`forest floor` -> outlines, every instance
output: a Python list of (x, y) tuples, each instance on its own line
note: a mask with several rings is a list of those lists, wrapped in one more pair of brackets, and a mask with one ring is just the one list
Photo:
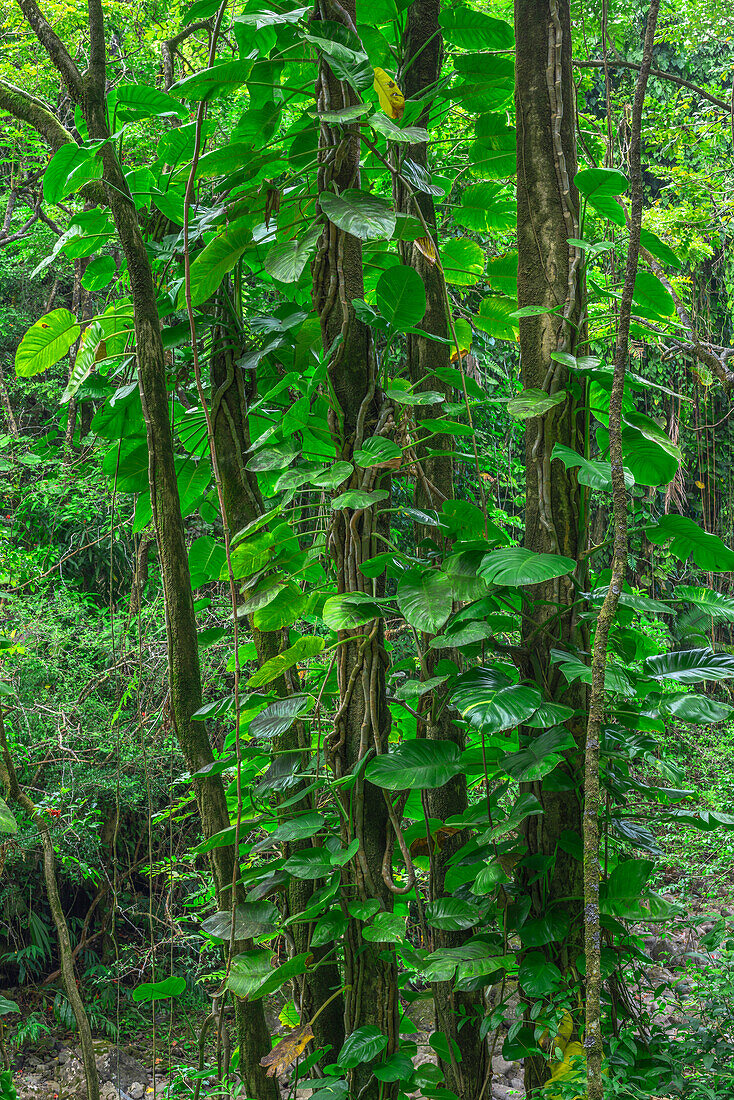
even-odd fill
[[(640, 964), (626, 992), (640, 1018), (679, 1048), (688, 1084), (680, 1094), (695, 1100), (730, 1100), (734, 1093), (734, 1070), (716, 1062), (722, 1036), (729, 1052), (734, 1042), (734, 954), (715, 943), (718, 928), (734, 932), (734, 833), (666, 825), (653, 829), (659, 849), (657, 886), (665, 900), (679, 905), (679, 916), (662, 926), (652, 924), (635, 928), (645, 939), (646, 958)], [(176, 1017), (160, 1022), (153, 1045), (151, 1029), (126, 1020), (118, 1045), (103, 1037), (95, 1039), (103, 1100), (144, 1100), (164, 1093), (173, 1097), (192, 1097), (197, 1056), (191, 1021)], [(38, 1043), (28, 1043), (14, 1055), (15, 1082), (19, 1100), (83, 1100), (87, 1092), (74, 1033), (53, 1027)], [(671, 747), (690, 787), (697, 792), (698, 809), (730, 811), (734, 781), (734, 730), (688, 730), (671, 732)], [(504, 1060), (501, 1040), (495, 1046), (491, 1090), (484, 1093), (488, 1100), (509, 1100), (523, 1096), (521, 1063)], [(428, 1040), (433, 1027), (433, 1004), (428, 997), (414, 1002), (407, 1011), (417, 1030), (407, 1036), (418, 1044), (417, 1064), (436, 1061)], [(283, 1096), (303, 1100), (311, 1094), (290, 1080), (281, 1081)], [(278, 1006), (268, 1006), (274, 1033), (286, 1033), (278, 1019)], [(204, 1078), (203, 1097), (216, 1093), (216, 1076)], [(28, 989), (2, 992), (26, 1002)]]

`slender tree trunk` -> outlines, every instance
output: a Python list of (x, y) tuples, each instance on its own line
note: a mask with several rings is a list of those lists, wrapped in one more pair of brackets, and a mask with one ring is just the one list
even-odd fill
[(0, 779), (7, 795), (21, 806), (38, 827), (42, 842), (44, 878), (49, 905), (56, 930), (59, 951), (60, 971), (65, 992), (74, 1014), (78, 1030), (87, 1091), (87, 1100), (99, 1100), (99, 1084), (90, 1024), (77, 983), (76, 973), (68, 926), (59, 895), (53, 839), (50, 833), (48, 822), (20, 786), (6, 739), (3, 710), (0, 706)]
[[(433, 983), (437, 1030), (444, 1032), (460, 1053), (453, 1061), (439, 1059), (448, 1086), (463, 1100), (477, 1100), (487, 1075), (487, 1044), (479, 1036), (484, 1009), (482, 992), (455, 991), (453, 982)], [(451, 346), (445, 342), (449, 337), (446, 288), (441, 267), (412, 241), (400, 244), (402, 262), (414, 267), (423, 280), (426, 296), (426, 312), (420, 326), (427, 334), (407, 336), (408, 367), (411, 380), (417, 389), (432, 389), (451, 394), (452, 386), (433, 372), (451, 366)], [(417, 98), (435, 85), (439, 77), (444, 46), (439, 24), (440, 0), (414, 0), (407, 11), (402, 72), (398, 82), (406, 99)], [(448, 435), (434, 435), (427, 444), (415, 448), (421, 469), (415, 485), (416, 507), (440, 510), (444, 501), (454, 498), (453, 461), (450, 454), (431, 455), (428, 451), (451, 452), (454, 440)], [(428, 816), (444, 821), (467, 810), (467, 791), (465, 777), (458, 777), (441, 788), (428, 790), (425, 795)], [(416, 217), (418, 207), (435, 243), (439, 243), (433, 196), (410, 188), (396, 175), (394, 188), (397, 208)], [(463, 829), (450, 837), (432, 853), (429, 893), (431, 902), (444, 896), (446, 875), (451, 857), (470, 839)], [(437, 721), (427, 720), (423, 728), (429, 738), (451, 741), (464, 749), (463, 733), (452, 719), (450, 708), (440, 706), (441, 701), (432, 694), (426, 701), (430, 710), (441, 714)], [(423, 169), (430, 170), (426, 142), (405, 147), (395, 146), (399, 168), (406, 156)], [(471, 935), (471, 931), (432, 931), (433, 949), (461, 946)], [(419, 428), (442, 414), (439, 406), (416, 406), (415, 413)], [(440, 653), (425, 646), (426, 675), (431, 676)], [(416, 124), (427, 126), (430, 107), (430, 100)], [(417, 526), (416, 535), (418, 541), (429, 532)]]
[[(576, 172), (574, 91), (571, 72), (571, 32), (568, 0), (515, 0), (518, 175), (518, 306), (543, 305), (561, 312), (520, 319), (520, 337), (523, 386), (557, 394), (567, 388), (567, 368), (550, 357), (553, 352), (574, 353), (575, 332), (584, 303), (579, 251), (568, 245), (568, 238), (578, 238), (578, 196), (572, 181)], [(583, 718), (568, 722), (577, 744), (562, 763), (565, 784), (542, 782), (522, 785), (542, 803), (543, 814), (526, 819), (523, 830), (528, 860), (547, 859), (547, 870), (539, 876), (530, 870), (522, 876), (531, 899), (530, 919), (542, 916), (567, 922), (567, 932), (542, 950), (559, 967), (571, 987), (577, 982), (575, 966), (583, 948), (583, 871), (579, 847), (581, 832), (581, 767), (584, 742)], [(585, 547), (586, 530), (582, 529), (582, 500), (575, 474), (550, 457), (557, 442), (583, 453), (583, 421), (569, 392), (564, 402), (543, 415), (526, 421), (526, 548), (536, 552), (563, 554), (576, 561)], [(525, 655), (519, 663), (522, 675), (539, 683), (549, 698), (585, 712), (588, 691), (583, 684), (568, 685), (551, 660), (551, 648), (588, 647), (578, 616), (577, 591), (568, 576), (529, 588), (522, 631)], [(525, 1060), (525, 1083), (528, 1096), (534, 1096), (548, 1075), (545, 1059), (532, 1057)], [(530, 741), (539, 731), (524, 729), (520, 735)]]
[[(202, 703), (196, 625), (183, 522), (180, 508), (166, 385), (165, 363), (152, 272), (131, 194), (108, 133), (105, 102), (106, 86), (106, 55), (104, 16), (100, 0), (88, 0), (89, 26), (89, 64), (83, 76), (77, 69), (68, 51), (33, 0), (18, 0), (23, 14), (59, 72), (73, 102), (81, 108), (91, 137), (102, 140), (103, 186), (127, 263), (133, 303), (139, 387), (148, 440), (150, 493), (165, 597), (171, 712), (177, 737), (191, 773), (214, 761), (204, 723), (194, 721), (192, 716)], [(258, 1100), (277, 1100), (278, 1090), (275, 1081), (267, 1077), (259, 1061), (271, 1048), (262, 1002), (250, 1003), (236, 997), (235, 1004), (240, 1052), (240, 1072), (246, 1089)], [(230, 819), (221, 776), (209, 776), (196, 782), (196, 793), (205, 838), (230, 826)], [(214, 849), (211, 854), (217, 900), (222, 908), (231, 908), (236, 900), (235, 852), (231, 846)], [(247, 949), (252, 941), (244, 941), (237, 949)]]
[[(212, 425), (225, 509), (230, 530), (234, 533), (265, 512), (256, 476), (246, 469), (247, 453), (250, 443), (244, 373), (236, 365), (236, 335), (226, 323), (224, 309), (218, 311), (222, 322), (214, 331), (210, 364)], [(323, 963), (300, 979), (300, 1011), (303, 1023), (309, 1021), (342, 985), (337, 963)], [(331, 1047), (333, 1053), (326, 1060), (333, 1061), (342, 1045), (344, 1036), (343, 1000), (336, 996), (320, 1013), (313, 1027), (316, 1047)], [(261, 632), (251, 625), (260, 665), (288, 646), (287, 631)], [(294, 878), (289, 883), (287, 899), (289, 917), (304, 910), (319, 882)], [(296, 923), (291, 928), (296, 953), (310, 952), (317, 963), (329, 953), (329, 946), (311, 947), (312, 923)], [(302, 751), (307, 757), (311, 751), (302, 723), (295, 723), (288, 732), (279, 737), (274, 747), (277, 752)], [(269, 685), (280, 697), (294, 693), (299, 688), (286, 674)], [(311, 841), (305, 840), (285, 846), (286, 859), (295, 852), (312, 846)]]
[[(352, 301), (363, 297), (362, 242), (327, 220), (313, 267), (313, 301), (320, 319), (324, 348), (329, 354), (329, 379), (337, 402), (331, 413), (331, 427), (339, 459), (347, 460), (369, 435), (392, 432), (394, 411), (379, 392), (376, 361), (370, 330), (356, 319)], [(340, 700), (329, 749), (335, 774), (339, 777), (350, 771), (368, 754), (386, 752), (391, 719), (385, 692), (385, 654), (380, 620), (354, 630), (341, 631), (337, 667)], [(361, 921), (350, 919), (345, 941), (346, 1034), (366, 1024), (376, 1025), (388, 1039), (387, 1053), (395, 1049), (399, 1040), (396, 959), (393, 945), (364, 941)], [(383, 874), (383, 859), (388, 848), (388, 810), (383, 792), (365, 781), (363, 768), (347, 798), (352, 810), (344, 827), (344, 840), (359, 839), (359, 850), (346, 872), (346, 901), (378, 898), (384, 911), (392, 909), (392, 895)], [(378, 521), (370, 508), (354, 511), (345, 508), (336, 512), (330, 538), (336, 563), (338, 592), (374, 591), (373, 584), (359, 570), (360, 563), (377, 552), (374, 530)], [(322, 122), (320, 132), (319, 192), (359, 187), (359, 127), (336, 128)], [(338, 81), (322, 57), (316, 90), (319, 111), (341, 109), (356, 101), (348, 84)], [(367, 1066), (361, 1065), (350, 1072), (350, 1092), (364, 1100), (387, 1100), (396, 1094), (396, 1085), (378, 1083)], [(355, 0), (340, 4), (318, 0), (317, 17), (355, 27)], [(379, 472), (357, 470), (350, 484), (367, 490), (374, 488)]]

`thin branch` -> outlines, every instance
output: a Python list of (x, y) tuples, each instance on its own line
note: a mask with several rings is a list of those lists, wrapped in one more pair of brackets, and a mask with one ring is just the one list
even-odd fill
[(206, 29), (210, 30), (212, 17), (208, 19), (198, 21), (188, 26), (177, 34), (161, 44), (161, 51), (164, 73), (164, 88), (168, 91), (173, 83), (173, 57), (178, 48), (188, 37), (201, 30)]
[[(658, 78), (675, 84), (688, 89), (694, 92), (704, 99), (719, 107), (729, 115), (731, 111), (731, 103), (718, 98), (701, 87), (673, 74), (654, 68), (650, 70), (650, 74)], [(594, 68), (603, 69), (606, 67), (627, 69), (640, 73), (641, 66), (632, 62), (620, 59), (607, 58), (606, 60), (574, 60), (573, 65), (580, 68)]]

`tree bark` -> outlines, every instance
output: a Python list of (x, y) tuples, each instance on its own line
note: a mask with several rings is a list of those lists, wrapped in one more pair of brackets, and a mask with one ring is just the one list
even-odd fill
[[(487, 1073), (488, 1054), (486, 1042), (479, 1036), (484, 1010), (482, 992), (456, 991), (452, 981), (432, 984), (436, 1013), (436, 1029), (445, 1033), (460, 1054), (454, 1061), (438, 1058), (449, 1088), (463, 1100), (475, 1100), (481, 1093)], [(420, 326), (427, 334), (407, 336), (407, 358), (410, 377), (416, 389), (435, 389), (450, 397), (452, 387), (433, 372), (451, 365), (451, 347), (446, 341), (449, 337), (446, 288), (440, 264), (430, 261), (413, 241), (400, 244), (402, 262), (414, 267), (424, 282), (427, 309)], [(439, 26), (440, 0), (415, 0), (407, 10), (402, 71), (398, 82), (407, 100), (421, 96), (439, 79), (443, 53), (443, 41)], [(416, 477), (415, 502), (418, 509), (441, 509), (443, 502), (454, 497), (453, 460), (449, 453), (429, 454), (429, 450), (450, 452), (455, 442), (451, 436), (442, 434), (415, 448), (423, 476)], [(466, 778), (458, 777), (441, 788), (425, 791), (428, 816), (443, 821), (467, 809)], [(452, 835), (432, 852), (429, 894), (431, 902), (444, 896), (446, 875), (451, 858), (469, 839), (466, 829)], [(394, 184), (397, 209), (417, 217), (417, 205), (435, 243), (439, 244), (435, 207), (432, 195), (408, 189), (397, 175)], [(441, 716), (422, 724), (425, 735), (436, 740), (449, 740), (464, 749), (464, 734), (452, 719), (451, 712), (433, 692), (425, 702)], [(471, 931), (432, 931), (433, 949), (458, 947), (471, 937)], [(395, 146), (399, 166), (406, 155), (420, 167), (429, 170), (427, 143), (407, 146), (408, 152), (401, 155), (402, 145)], [(418, 427), (430, 424), (430, 418), (441, 416), (440, 406), (417, 406), (414, 410)], [(425, 645), (426, 676), (431, 676), (440, 655)], [(421, 126), (429, 124), (430, 101), (415, 124)], [(419, 542), (429, 531), (416, 525), (416, 538)]]
[[(352, 301), (363, 297), (362, 242), (327, 220), (313, 267), (313, 301), (320, 318), (324, 349), (329, 355), (328, 373), (336, 402), (331, 414), (331, 428), (339, 459), (348, 460), (368, 435), (392, 431), (394, 411), (379, 390), (376, 359), (370, 330), (356, 318)], [(386, 656), (380, 619), (362, 628), (338, 632), (342, 644), (336, 661), (340, 700), (329, 748), (334, 773), (341, 778), (369, 754), (386, 752), (391, 719), (385, 691)], [(376, 1025), (388, 1039), (387, 1054), (395, 1050), (399, 1041), (396, 956), (393, 945), (364, 941), (361, 921), (350, 919), (345, 940), (345, 1030), (348, 1035), (361, 1025)], [(344, 827), (344, 842), (356, 836), (361, 847), (346, 871), (346, 901), (378, 898), (384, 911), (392, 910), (392, 895), (383, 875), (383, 859), (388, 849), (388, 810), (383, 792), (366, 781), (361, 768), (352, 791), (346, 795), (345, 809), (353, 808)], [(346, 508), (336, 512), (330, 539), (336, 563), (337, 592), (377, 591), (359, 570), (360, 563), (376, 553), (374, 530), (378, 521), (371, 508), (356, 510)], [(322, 122), (320, 127), (318, 193), (360, 186), (358, 126), (336, 128)], [(322, 57), (316, 86), (318, 111), (341, 109), (357, 101), (349, 85), (338, 80)], [(350, 1093), (364, 1100), (388, 1100), (396, 1094), (397, 1085), (378, 1083), (368, 1066), (360, 1065), (350, 1072)], [(336, 20), (353, 29), (356, 21), (355, 0), (340, 4), (318, 0), (317, 18)], [(349, 486), (370, 490), (382, 474), (375, 470), (355, 471)]]
[[(580, 252), (567, 243), (578, 236), (578, 197), (573, 181), (576, 172), (575, 105), (571, 66), (571, 26), (568, 0), (515, 0), (517, 157), (518, 304), (561, 308), (561, 312), (521, 318), (519, 322), (523, 386), (557, 394), (567, 389), (567, 368), (550, 357), (555, 352), (573, 353), (584, 294)], [(576, 849), (581, 837), (581, 767), (584, 745), (584, 721), (576, 718), (567, 724), (577, 744), (562, 762), (563, 782), (522, 784), (543, 804), (543, 814), (525, 819), (523, 830), (528, 860), (546, 859), (548, 868), (539, 876), (531, 870), (521, 874), (531, 899), (530, 918), (557, 915), (570, 921), (568, 934), (543, 949), (549, 960), (559, 966), (570, 987), (578, 984), (576, 965), (583, 948), (583, 868)], [(561, 554), (577, 561), (585, 548), (581, 495), (575, 474), (550, 457), (557, 442), (584, 454), (582, 417), (569, 391), (564, 400), (545, 415), (526, 421), (526, 504), (525, 547), (537, 553)], [(569, 576), (526, 589), (522, 636), (524, 655), (519, 661), (521, 674), (542, 686), (549, 698), (585, 712), (588, 692), (583, 684), (568, 685), (551, 660), (551, 648), (585, 650), (588, 643), (578, 618), (577, 591)], [(544, 1057), (525, 1059), (525, 1088), (534, 1097), (549, 1074)], [(530, 741), (539, 731), (522, 729), (521, 738)], [(576, 842), (558, 846), (564, 832)]]
[[(197, 772), (214, 759), (204, 723), (192, 719), (202, 702), (196, 624), (184, 529), (175, 470), (172, 433), (169, 415), (165, 365), (152, 271), (131, 195), (113, 145), (109, 142), (105, 103), (106, 81), (105, 31), (101, 0), (89, 0), (89, 66), (83, 76), (78, 72), (65, 47), (41, 13), (34, 0), (19, 0), (20, 8), (59, 71), (73, 101), (81, 107), (91, 139), (102, 139), (103, 185), (128, 267), (133, 305), (139, 385), (148, 441), (150, 494), (165, 598), (171, 713), (176, 734), (190, 772)], [(246, 1089), (260, 1100), (278, 1100), (277, 1082), (267, 1076), (259, 1061), (271, 1048), (262, 1002), (250, 1003), (236, 997), (235, 1004), (240, 1053), (240, 1072)], [(207, 839), (231, 825), (222, 777), (211, 775), (196, 781), (196, 794), (204, 835)], [(236, 854), (231, 846), (214, 848), (211, 854), (216, 894), (220, 908), (229, 909), (235, 904)], [(244, 941), (237, 949), (248, 949), (252, 941)]]
[[(236, 334), (226, 322), (226, 310), (215, 308), (221, 323), (213, 330), (210, 366), (212, 425), (224, 506), (230, 530), (235, 533), (264, 512), (264, 506), (256, 476), (246, 469), (246, 457), (250, 442), (247, 414), (247, 398), (244, 373), (236, 364)], [(301, 1021), (308, 1022), (328, 1000), (313, 1026), (315, 1047), (330, 1047), (333, 1053), (325, 1059), (332, 1062), (340, 1050), (344, 1037), (343, 1000), (332, 995), (342, 985), (337, 962), (322, 962), (329, 951), (329, 946), (312, 947), (309, 942), (314, 928), (311, 923), (296, 923), (291, 927), (296, 953), (310, 952), (319, 966), (301, 977), (299, 983)], [(287, 631), (261, 632), (251, 624), (258, 660), (261, 665), (288, 645)], [(319, 882), (292, 877), (287, 894), (288, 916), (304, 911)], [(278, 737), (274, 748), (276, 752), (300, 751), (310, 756), (311, 747), (306, 742), (306, 732), (301, 723), (295, 723), (288, 732)], [(271, 683), (269, 687), (282, 697), (300, 690), (286, 673)], [(310, 840), (286, 844), (284, 852), (286, 859), (297, 851), (313, 846)], [(312, 796), (309, 800), (310, 809), (316, 809)]]

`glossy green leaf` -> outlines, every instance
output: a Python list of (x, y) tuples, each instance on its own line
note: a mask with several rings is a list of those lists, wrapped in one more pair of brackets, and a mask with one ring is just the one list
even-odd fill
[(118, 85), (114, 90), (114, 111), (117, 122), (138, 121), (149, 118), (176, 118), (186, 121), (189, 117), (189, 110), (171, 95), (147, 83)]
[(677, 585), (674, 594), (676, 600), (690, 603), (704, 611), (708, 617), (715, 622), (734, 622), (734, 598), (705, 587)]
[(211, 99), (221, 94), (229, 93), (245, 84), (249, 77), (252, 69), (252, 60), (237, 60), (220, 62), (211, 67), (196, 72), (173, 85), (171, 89), (180, 98), (198, 101)]
[(669, 551), (682, 562), (691, 558), (700, 569), (709, 572), (728, 572), (734, 570), (734, 552), (730, 549), (716, 536), (703, 530), (692, 520), (687, 517), (673, 514), (668, 514), (661, 517), (657, 525), (646, 528), (646, 534), (649, 541), (657, 545), (664, 545), (670, 541)]
[(446, 281), (451, 284), (459, 286), (473, 286), (479, 281), (484, 271), (485, 263), (484, 251), (479, 244), (467, 238), (451, 238), (443, 243), (440, 250), (440, 255)]
[(340, 195), (324, 192), (319, 197), (319, 204), (326, 217), (341, 229), (363, 240), (391, 238), (396, 228), (396, 215), (391, 203), (383, 198), (355, 189), (348, 189)]
[(533, 388), (524, 390), (508, 402), (507, 410), (510, 415), (521, 420), (542, 416), (551, 409), (565, 402), (566, 398), (566, 391), (561, 391), (552, 395), (543, 390)]
[(326, 600), (322, 614), (323, 621), (330, 629), (338, 631), (342, 630), (353, 629), (371, 622), (375, 619), (383, 617), (382, 608), (366, 593), (355, 592), (333, 596)]
[(483, 299), (479, 307), (479, 312), (473, 318), (473, 322), (477, 328), (496, 339), (517, 342), (519, 333), (517, 321), (515, 315), (517, 308), (517, 300), (498, 295), (494, 295)]
[(514, 683), (502, 669), (475, 667), (458, 676), (452, 691), (452, 701), (464, 718), (476, 726), (484, 728), (485, 732), (498, 732), (515, 727), (534, 714), (544, 701), (536, 688)]
[(448, 619), (453, 605), (453, 593), (450, 579), (445, 573), (423, 567), (408, 570), (403, 574), (398, 585), (397, 594), (398, 607), (410, 625), (416, 629), (428, 633), (436, 633)]
[(102, 160), (89, 150), (75, 144), (71, 143), (60, 147), (50, 161), (43, 176), (43, 192), (46, 203), (54, 205), (67, 196), (78, 191), (86, 184), (92, 181), (101, 179), (103, 170)]
[(284, 283), (296, 283), (315, 253), (322, 231), (322, 227), (319, 223), (307, 230), (304, 236), (272, 245), (265, 257), (264, 264), (265, 270), (275, 279)]
[(252, 738), (272, 738), (280, 735), (290, 729), (295, 721), (308, 715), (314, 709), (315, 701), (311, 695), (303, 694), (294, 694), (278, 699), (250, 721), (248, 733)]
[(429, 926), (444, 931), (458, 931), (470, 928), (482, 922), (482, 913), (477, 905), (451, 897), (444, 897), (430, 903), (426, 907), (426, 920)]
[(404, 742), (389, 753), (378, 756), (368, 763), (365, 774), (370, 783), (392, 790), (415, 790), (430, 789), (442, 786), (461, 771), (459, 748), (451, 742), (420, 739)]
[(516, 203), (509, 198), (503, 196), (501, 187), (493, 183), (485, 182), (469, 186), (462, 192), (460, 205), (454, 209), (454, 218), (459, 225), (476, 232), (487, 232), (491, 230), (502, 232), (514, 228), (517, 216)]
[(658, 277), (651, 272), (642, 269), (637, 272), (633, 296), (633, 306), (644, 312), (643, 316), (648, 313), (663, 318), (671, 317), (675, 312), (675, 305), (673, 297)]
[(728, 704), (712, 699), (705, 695), (694, 693), (683, 693), (672, 695), (664, 695), (659, 708), (659, 713), (684, 722), (695, 724), (713, 724), (729, 719), (734, 712), (734, 708)]
[(461, 4), (450, 7), (443, 7), (439, 19), (440, 26), (444, 37), (451, 44), (465, 50), (511, 50), (514, 46), (514, 31), (510, 24), (465, 5)]
[(65, 355), (80, 336), (81, 330), (76, 318), (70, 311), (59, 307), (40, 318), (24, 335), (16, 351), (15, 368), (17, 376), (28, 378), (46, 370), (57, 363)]
[(343, 1069), (348, 1070), (367, 1062), (373, 1061), (388, 1045), (388, 1037), (384, 1034), (374, 1025), (364, 1025), (351, 1032), (346, 1038), (339, 1054), (338, 1066)]
[(378, 912), (371, 922), (362, 927), (362, 938), (368, 941), (382, 943), (403, 943), (406, 937), (405, 918), (395, 913), (385, 912)]
[(478, 570), (480, 576), (492, 583), (509, 586), (519, 586), (531, 584), (539, 584), (566, 575), (575, 569), (576, 563), (571, 559), (559, 554), (537, 554), (522, 547), (513, 547), (493, 551), (484, 558)]
[(191, 291), (193, 305), (200, 305), (213, 295), (228, 272), (232, 270), (252, 243), (252, 230), (250, 224), (235, 224), (227, 228), (226, 232), (217, 237), (204, 248), (196, 257), (191, 266)]
[[(265, 899), (254, 902), (239, 902), (235, 908), (234, 940), (248, 939), (269, 934), (275, 930), (279, 922), (279, 913), (275, 905)], [(230, 940), (232, 929), (232, 912), (227, 910), (217, 912), (202, 922), (202, 930), (212, 938), (226, 941)]]
[(302, 661), (317, 655), (323, 650), (325, 643), (323, 638), (312, 636), (307, 636), (298, 639), (294, 644), (276, 656), (268, 660), (248, 679), (247, 684), (248, 688), (255, 688), (271, 683), (285, 672)]
[(86, 268), (81, 280), (82, 287), (87, 291), (96, 292), (108, 286), (116, 274), (117, 268), (114, 258), (109, 255), (101, 255), (90, 262)]
[(724, 651), (715, 651), (709, 648), (676, 651), (660, 654), (647, 658), (643, 665), (644, 672), (655, 679), (677, 681), (683, 683), (696, 683), (708, 680), (716, 681), (731, 678), (734, 674), (734, 655)]
[(376, 289), (376, 303), (381, 314), (395, 329), (404, 330), (418, 325), (423, 318), (426, 308), (426, 295), (422, 278), (412, 266), (401, 265), (384, 271), (378, 281)]
[(186, 979), (180, 976), (172, 976), (164, 980), (153, 983), (143, 983), (135, 988), (132, 995), (135, 1002), (149, 1002), (176, 997), (183, 993), (186, 987)]

